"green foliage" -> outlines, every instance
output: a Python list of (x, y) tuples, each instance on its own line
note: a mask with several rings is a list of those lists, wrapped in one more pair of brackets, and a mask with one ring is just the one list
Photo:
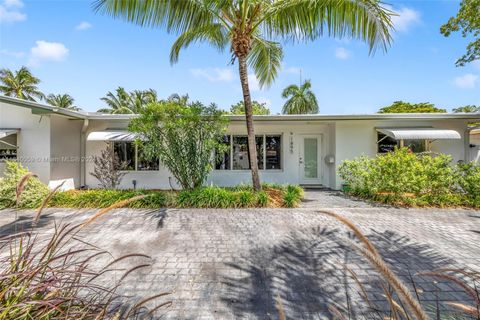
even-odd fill
[(227, 120), (222, 115), (221, 111), (217, 109), (215, 105), (205, 106), (198, 102), (183, 105), (169, 100), (147, 105), (141, 112), (139, 116), (131, 121), (129, 129), (140, 134), (143, 138), (141, 142), (146, 157), (152, 159), (158, 156), (163, 164), (173, 175), (184, 189), (191, 189), (201, 187), (212, 168), (212, 155), (216, 149), (221, 150), (225, 146), (219, 142), (226, 132)]
[(455, 17), (451, 17), (445, 25), (441, 26), (440, 31), (445, 37), (449, 37), (452, 33), (461, 31), (462, 36), (465, 38), (470, 38), (474, 40), (467, 45), (467, 52), (456, 61), (456, 66), (463, 66), (473, 61), (480, 59), (480, 0), (462, 0), (459, 11)]
[(425, 154), (417, 155), (412, 153), (406, 148), (401, 148), (389, 153), (372, 158), (362, 157), (351, 160), (344, 161), (339, 168), (340, 177), (347, 183), (351, 193), (362, 197), (387, 203), (417, 206), (426, 206), (430, 205), (441, 206), (453, 206), (464, 205), (479, 206), (478, 198), (480, 181), (480, 166), (471, 164), (453, 166), (451, 157), (444, 155), (434, 156)]
[(467, 105), (467, 106), (460, 107), (458, 108), (454, 108), (452, 111), (455, 113), (480, 113), (480, 106), (471, 105)]
[(446, 110), (437, 108), (432, 104), (427, 102), (425, 103), (415, 103), (415, 104), (402, 101), (395, 101), (392, 105), (385, 107), (381, 108), (377, 113), (446, 113)]
[[(28, 173), (28, 169), (24, 168), (20, 163), (11, 161), (5, 161), (5, 171), (4, 178), (0, 178), (0, 209), (14, 207), (16, 202), (16, 188), (18, 183), (21, 179), (24, 176)], [(22, 192), (18, 206), (20, 208), (35, 208), (39, 207), (49, 191), (48, 187), (35, 177), (31, 177), (28, 181), (23, 192)]]
[(40, 82), (40, 80), (32, 75), (29, 69), (25, 67), (21, 67), (18, 71), (13, 72), (9, 69), (0, 69), (0, 91), (3, 95), (17, 98), (22, 99), (33, 101), (37, 98), (42, 99), (46, 96), (38, 89), (38, 85)]
[(50, 201), (49, 205), (53, 207), (74, 208), (105, 208), (121, 201), (129, 199), (139, 195), (148, 195), (147, 197), (130, 203), (127, 207), (134, 208), (159, 208), (171, 206), (174, 202), (175, 195), (169, 192), (161, 192), (150, 190), (122, 190), (100, 189), (93, 189), (78, 191), (74, 190), (62, 192), (57, 192)]
[(287, 100), (284, 105), (282, 111), (283, 114), (314, 114), (319, 112), (319, 108), (317, 100), (315, 94), (311, 90), (311, 84), (310, 80), (306, 80), (301, 86), (291, 85), (285, 88), (282, 93), (282, 97)]
[[(254, 116), (255, 115), (268, 115), (270, 114), (270, 110), (268, 108), (265, 103), (261, 103), (257, 101), (252, 101), (252, 107)], [(240, 115), (244, 115), (245, 113), (244, 101), (239, 101), (238, 103), (231, 106), (230, 111), (231, 114)]]
[(74, 105), (74, 98), (68, 94), (59, 94), (57, 95), (53, 94), (49, 94), (46, 98), (46, 102), (51, 105), (54, 106), (61, 108), (77, 111), (81, 109), (79, 108)]
[(285, 188), (283, 198), (284, 206), (289, 208), (296, 207), (297, 207), (303, 197), (304, 190), (299, 186), (297, 185), (289, 185)]
[(152, 89), (144, 90), (135, 90), (131, 92), (127, 92), (123, 87), (118, 87), (114, 93), (108, 92), (105, 97), (100, 99), (109, 107), (100, 109), (96, 112), (104, 113), (117, 114), (136, 114), (140, 112), (143, 108), (146, 105), (157, 101), (157, 95), (156, 91)]

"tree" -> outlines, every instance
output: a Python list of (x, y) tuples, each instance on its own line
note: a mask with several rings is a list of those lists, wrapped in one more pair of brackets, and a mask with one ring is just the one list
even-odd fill
[(68, 94), (59, 94), (57, 95), (53, 94), (49, 94), (46, 98), (46, 102), (51, 105), (56, 107), (68, 109), (76, 111), (77, 111), (81, 109), (75, 106), (74, 105), (74, 98)]
[(112, 143), (107, 143), (106, 149), (102, 150), (100, 156), (95, 156), (93, 160), (94, 162), (94, 171), (89, 173), (99, 181), (102, 188), (109, 189), (116, 189), (120, 185), (122, 178), (127, 172), (121, 171), (128, 167), (128, 163), (121, 162), (118, 156), (114, 153), (114, 149)]
[(414, 104), (402, 101), (395, 101), (392, 105), (385, 107), (381, 108), (377, 113), (446, 113), (446, 110), (437, 108), (432, 104), (427, 102), (425, 103), (414, 103)]
[(287, 100), (284, 105), (282, 111), (283, 114), (314, 114), (319, 112), (318, 102), (314, 94), (311, 90), (311, 84), (310, 80), (306, 80), (304, 83), (299, 86), (293, 84), (285, 88), (282, 93), (282, 97)]
[(468, 37), (472, 36), (473, 41), (468, 44), (466, 49), (466, 53), (456, 61), (456, 66), (462, 66), (473, 61), (480, 59), (480, 0), (462, 0), (459, 11), (455, 17), (451, 17), (446, 24), (441, 26), (440, 31), (445, 37), (449, 37), (451, 33), (461, 31), (462, 37)]
[[(268, 115), (270, 114), (270, 110), (268, 108), (265, 103), (261, 103), (259, 102), (254, 100), (253, 102), (252, 100), (252, 111), (254, 115)], [(244, 101), (239, 101), (239, 102), (231, 106), (230, 111), (231, 114), (239, 115), (243, 115), (245, 114), (245, 110)]]
[(20, 69), (14, 72), (8, 69), (1, 69), (0, 72), (0, 92), (6, 96), (15, 97), (21, 99), (32, 101), (36, 101), (35, 98), (42, 99), (46, 96), (39, 90), (37, 86), (40, 82), (40, 80), (32, 75), (28, 68), (22, 66)]
[(130, 131), (138, 133), (142, 136), (142, 145), (144, 154), (147, 159), (159, 158), (162, 164), (166, 166), (184, 189), (190, 189), (202, 186), (213, 167), (212, 156), (216, 150), (221, 150), (225, 146), (220, 142), (226, 131), (227, 119), (221, 115), (224, 113), (217, 109), (215, 105), (205, 106), (198, 102), (185, 104), (167, 100), (149, 104), (142, 109), (139, 116), (131, 121), (129, 127)]
[(157, 95), (156, 91), (152, 89), (144, 90), (136, 90), (132, 92), (128, 92), (122, 87), (118, 87), (113, 94), (110, 90), (101, 100), (107, 104), (108, 108), (104, 108), (97, 111), (102, 113), (121, 114), (132, 114), (139, 113), (140, 111), (146, 104), (157, 101)]
[(453, 109), (453, 112), (456, 113), (480, 113), (480, 106), (471, 105), (467, 105), (467, 106), (456, 108)]
[(278, 0), (274, 1), (256, 0), (176, 0), (154, 1), (120, 0), (95, 0), (95, 10), (145, 27), (164, 27), (168, 32), (180, 35), (171, 47), (170, 58), (171, 63), (178, 62), (180, 50), (198, 42), (206, 42), (221, 51), (229, 48), (232, 55), (231, 63), (238, 61), (239, 74), (245, 107), (245, 113), (248, 139), (249, 159), (252, 176), (253, 187), (257, 191), (261, 188), (257, 162), (257, 154), (253, 121), (253, 111), (248, 78), (248, 66), (252, 69), (261, 86), (268, 86), (273, 83), (281, 66), (283, 53), (280, 41), (312, 41), (326, 34), (336, 37), (346, 36), (359, 39), (368, 43), (371, 52), (380, 46), (386, 50), (391, 40), (390, 32), (392, 28), (391, 17), (393, 13), (384, 7), (379, 0), (347, 0), (343, 1), (333, 0)]

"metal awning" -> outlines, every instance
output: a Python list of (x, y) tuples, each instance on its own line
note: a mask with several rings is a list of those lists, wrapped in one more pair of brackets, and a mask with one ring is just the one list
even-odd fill
[(403, 128), (390, 128), (386, 129), (382, 128), (376, 130), (394, 139), (399, 140), (438, 140), (461, 139), (461, 134), (454, 130), (432, 129), (425, 129), (413, 128), (409, 129)]
[(97, 132), (92, 132), (88, 134), (87, 141), (134, 141), (139, 135), (135, 133), (133, 133), (126, 131), (95, 131)]
[(0, 139), (4, 138), (13, 134), (17, 134), (19, 131), (19, 129), (0, 129)]

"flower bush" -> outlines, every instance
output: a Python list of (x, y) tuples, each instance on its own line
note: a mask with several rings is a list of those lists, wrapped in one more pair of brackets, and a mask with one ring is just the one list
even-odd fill
[(433, 205), (438, 206), (457, 206), (462, 205), (480, 207), (480, 166), (473, 164), (462, 164), (452, 165), (452, 157), (445, 155), (422, 154), (418, 155), (412, 153), (406, 148), (402, 148), (373, 158), (362, 157), (351, 160), (344, 161), (339, 168), (340, 175), (347, 184), (352, 194), (365, 198), (392, 204), (419, 206)]

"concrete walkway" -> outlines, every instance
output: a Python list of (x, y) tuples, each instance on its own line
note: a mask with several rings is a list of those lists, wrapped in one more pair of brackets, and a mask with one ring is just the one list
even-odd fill
[[(459, 287), (444, 281), (434, 283), (433, 279), (415, 274), (447, 267), (480, 269), (480, 212), (465, 210), (426, 210), (377, 207), (330, 192), (309, 191), (302, 207), (297, 209), (249, 209), (227, 210), (176, 209), (160, 210), (116, 210), (99, 219), (81, 232), (82, 239), (109, 251), (115, 257), (130, 253), (144, 253), (152, 257), (150, 267), (131, 274), (122, 288), (126, 294), (144, 298), (165, 291), (171, 292), (172, 306), (155, 313), (160, 319), (278, 319), (274, 298), (280, 297), (288, 319), (331, 319), (329, 306), (334, 305), (341, 310), (350, 309), (351, 318), (372, 319), (359, 296), (359, 288), (347, 271), (347, 267), (357, 274), (373, 302), (385, 309), (383, 292), (379, 284), (379, 277), (371, 265), (351, 249), (350, 242), (355, 238), (342, 225), (316, 211), (317, 207), (333, 208), (356, 223), (368, 236), (394, 271), (410, 285), (413, 278), (423, 305), (428, 310), (434, 310), (437, 299), (443, 308), (446, 301), (460, 301), (471, 303)], [(37, 227), (39, 234), (51, 233), (53, 223), (80, 223), (93, 214), (96, 210), (72, 210), (48, 209)], [(33, 211), (21, 211), (16, 218), (13, 211), (5, 210), (0, 212), (0, 234), (4, 235), (29, 226)], [(138, 257), (131, 265), (146, 262)], [(107, 262), (99, 260), (95, 264)]]

